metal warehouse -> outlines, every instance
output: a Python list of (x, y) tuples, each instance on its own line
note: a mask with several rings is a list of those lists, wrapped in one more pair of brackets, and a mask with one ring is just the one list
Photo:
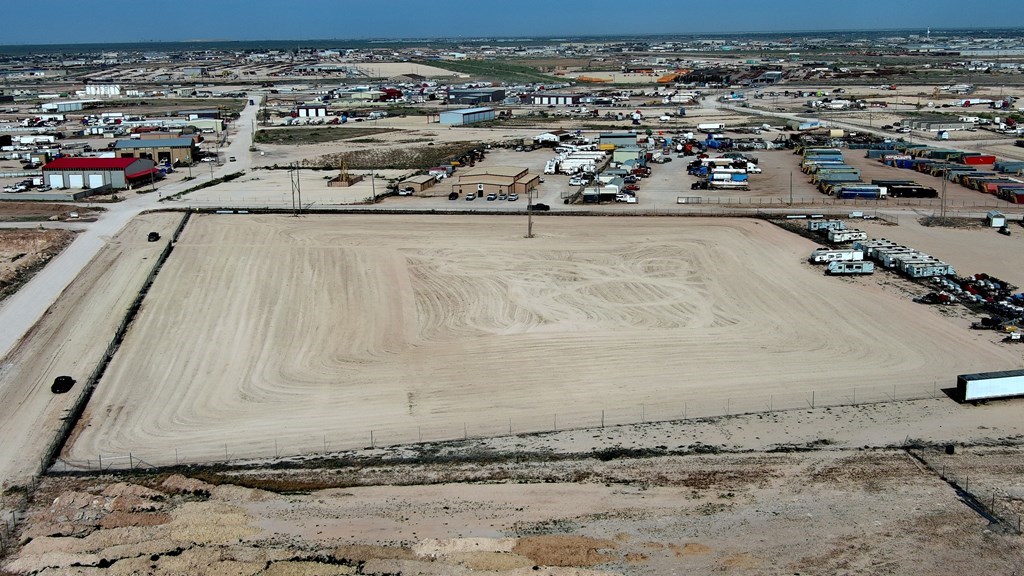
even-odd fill
[(935, 116), (931, 117), (904, 119), (900, 125), (914, 130), (931, 131), (966, 130), (974, 128), (974, 122), (965, 122), (942, 116)]
[(118, 140), (114, 147), (119, 157), (124, 158), (146, 158), (154, 160), (159, 163), (184, 164), (192, 164), (194, 155), (194, 141), (190, 138), (167, 138), (163, 139), (143, 140)]
[(80, 188), (97, 188), (107, 185), (114, 189), (124, 189), (140, 183), (149, 183), (158, 171), (153, 161), (148, 159), (124, 158), (79, 158), (65, 157), (54, 160), (43, 167), (44, 182), (53, 189)]
[(582, 95), (578, 94), (535, 93), (529, 96), (530, 103), (536, 105), (572, 106), (578, 106), (581, 101)]
[(487, 107), (481, 107), (440, 112), (440, 123), (443, 125), (465, 125), (487, 121), (494, 120), (495, 116), (495, 109)]
[(448, 89), (448, 101), (453, 104), (474, 105), (490, 102), (502, 102), (506, 96), (506, 92), (504, 88), (476, 88), (472, 89)]

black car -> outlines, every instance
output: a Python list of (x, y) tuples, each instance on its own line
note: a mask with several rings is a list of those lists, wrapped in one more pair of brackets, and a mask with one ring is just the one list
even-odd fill
[(71, 376), (57, 376), (51, 386), (51, 392), (58, 394), (66, 393), (72, 388), (76, 381)]
[(547, 205), (542, 203), (533, 204), (528, 206), (528, 210), (535, 211), (550, 211), (550, 207)]
[(460, 195), (456, 192), (451, 192), (448, 197), (450, 201), (451, 200), (457, 200), (459, 196)]

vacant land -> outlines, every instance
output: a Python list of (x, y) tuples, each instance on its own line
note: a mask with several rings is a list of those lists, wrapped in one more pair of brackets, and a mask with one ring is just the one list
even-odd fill
[(69, 218), (72, 212), (78, 212), (80, 220), (87, 220), (95, 215), (97, 209), (89, 207), (81, 207), (69, 204), (61, 204), (37, 202), (0, 202), (0, 222), (14, 222), (41, 221), (53, 219), (63, 220)]
[(877, 281), (826, 278), (804, 261), (813, 244), (767, 223), (752, 220), (547, 218), (537, 225), (538, 238), (525, 239), (523, 218), (382, 217), (306, 217), (206, 216), (193, 219), (149, 295), (144, 308), (99, 387), (67, 456), (72, 462), (131, 452), (153, 464), (258, 456), (431, 439), (676, 418), (691, 416), (931, 395), (955, 373), (1016, 367), (1019, 353), (965, 330), (963, 325), (886, 288)]
[[(535, 461), (512, 452), (502, 461), (473, 460), (470, 452), (425, 463), (376, 463), (320, 470), (239, 471), (223, 475), (200, 471), (195, 479), (163, 473), (45, 479), (21, 534), (29, 542), (2, 566), (8, 573), (70, 575), (194, 574), (198, 575), (373, 574), (467, 575), (478, 574), (573, 576), (675, 574), (887, 574), (1016, 573), (1023, 568), (1021, 538), (1008, 523), (994, 523), (970, 506), (965, 495), (920, 462), (944, 458), (929, 450), (872, 449), (868, 450), (825, 450), (808, 453), (713, 454), (648, 458), (596, 458), (585, 455), (559, 461)], [(950, 469), (964, 466), (993, 486), (1015, 485), (1021, 469), (1005, 463), (1020, 456), (1020, 448), (976, 448), (944, 459)], [(316, 477), (326, 484), (338, 477), (358, 477), (357, 484), (331, 489), (302, 488), (302, 480)], [(286, 495), (231, 484), (232, 477), (240, 483), (293, 486)], [(1021, 504), (1019, 493), (999, 495), (1001, 501)], [(727, 421), (718, 423), (722, 429), (737, 429)]]
[(392, 129), (382, 128), (349, 128), (327, 127), (314, 128), (294, 127), (284, 127), (271, 130), (260, 130), (256, 132), (254, 142), (260, 144), (281, 144), (292, 145), (315, 144), (340, 140), (366, 137), (393, 131)]
[(74, 239), (74, 232), (67, 230), (0, 229), (0, 301), (15, 291), (52, 258), (61, 252)]

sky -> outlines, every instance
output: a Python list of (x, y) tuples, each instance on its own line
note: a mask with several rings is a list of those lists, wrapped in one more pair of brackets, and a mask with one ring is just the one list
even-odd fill
[(44, 3), (24, 1), (4, 2), (0, 44), (53, 44), (203, 40), (292, 40), (461, 37), (534, 37), (645, 34), (698, 34), (832, 30), (1024, 27), (1024, 11), (1013, 8), (999, 9), (999, 2), (975, 5), (959, 0), (730, 0), (723, 2), (687, 0), (635, 2), (603, 0), (444, 0), (429, 2), (417, 0), (356, 1), (342, 0), (170, 0), (166, 2), (50, 0)]

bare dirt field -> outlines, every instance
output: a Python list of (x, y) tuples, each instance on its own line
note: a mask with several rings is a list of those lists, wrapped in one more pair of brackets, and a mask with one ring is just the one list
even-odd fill
[(0, 229), (0, 301), (10, 294), (30, 278), (32, 274), (67, 246), (74, 237), (74, 232), (66, 230), (46, 230)]
[(538, 218), (535, 239), (524, 239), (524, 218), (201, 216), (190, 222), (98, 389), (65, 457), (71, 466), (94, 464), (99, 455), (127, 457), (129, 452), (151, 464), (272, 456), (370, 445), (598, 425), (794, 407), (932, 396), (957, 373), (1017, 367), (1019, 352), (992, 344), (993, 335), (967, 332), (962, 321), (913, 303), (881, 281), (828, 279), (804, 262), (813, 244), (765, 222), (751, 220)]
[[(813, 452), (735, 453), (649, 457), (578, 455), (560, 460), (531, 460), (528, 453), (474, 456), (463, 448), (464, 457), (436, 458), (430, 463), (368, 463), (355, 467), (277, 471), (197, 472), (194, 477), (163, 473), (45, 479), (20, 532), (27, 543), (2, 565), (7, 573), (43, 575), (236, 574), (257, 576), (371, 574), (463, 575), (476, 574), (575, 576), (708, 573), (763, 575), (1015, 573), (1023, 568), (1021, 539), (1011, 522), (994, 521), (976, 501), (942, 476), (964, 469), (994, 486), (1018, 486), (1017, 492), (997, 494), (1002, 504), (1020, 505), (1019, 466), (1006, 464), (1021, 453), (1019, 448), (969, 448), (947, 457), (932, 449), (817, 450)], [(285, 494), (242, 486), (277, 485)]]

